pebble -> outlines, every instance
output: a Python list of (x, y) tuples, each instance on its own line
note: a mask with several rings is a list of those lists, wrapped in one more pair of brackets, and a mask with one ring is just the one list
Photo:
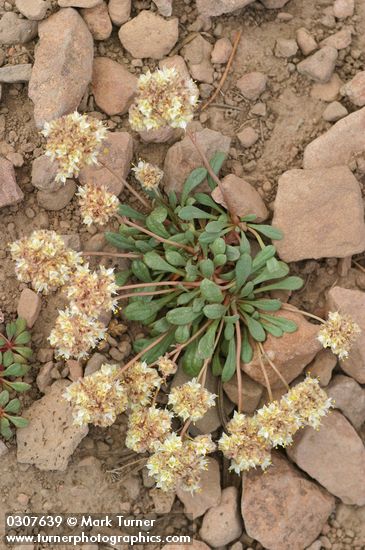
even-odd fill
[(196, 0), (197, 10), (202, 14), (206, 16), (215, 16), (220, 15), (224, 13), (229, 13), (244, 7), (249, 4), (255, 0)]
[(112, 21), (116, 26), (120, 26), (128, 21), (130, 16), (131, 8), (131, 0), (109, 0), (108, 9), (110, 17)]
[(162, 16), (167, 17), (171, 16), (172, 12), (172, 0), (153, 0), (154, 3), (157, 7), (159, 12)]
[(188, 65), (191, 76), (197, 80), (208, 84), (212, 84), (214, 80), (214, 70), (211, 61), (213, 46), (199, 34), (184, 47), (181, 52)]
[(36, 21), (32, 21), (20, 18), (16, 13), (10, 11), (3, 14), (0, 23), (0, 44), (9, 45), (24, 44), (32, 40), (37, 36), (38, 29), (38, 25)]
[[(256, 215), (257, 222), (260, 223), (268, 217), (268, 211), (263, 201), (258, 192), (253, 186), (243, 179), (231, 174), (229, 174), (222, 179), (222, 186), (225, 196), (231, 205), (235, 213), (240, 217), (246, 216), (249, 212)], [(217, 203), (226, 206), (226, 204), (221, 191), (217, 186), (212, 192), (212, 196)]]
[(266, 90), (268, 80), (267, 76), (262, 73), (258, 72), (252, 72), (244, 75), (237, 81), (236, 86), (240, 91), (245, 98), (249, 100), (255, 100), (259, 98), (262, 93)]
[(46, 389), (52, 384), (53, 376), (52, 378), (52, 373), (54, 366), (54, 362), (50, 361), (41, 366), (40, 368), (36, 379), (36, 383), (38, 388), (41, 393), (46, 393)]
[[(344, 95), (351, 101), (351, 103), (358, 107), (363, 107), (365, 104), (365, 71), (361, 71), (356, 74), (353, 79), (348, 82), (342, 87), (341, 92)], [(0, 73), (1, 75), (1, 68)]]
[(342, 118), (348, 115), (348, 112), (346, 108), (342, 104), (337, 101), (334, 101), (329, 104), (324, 111), (322, 116), (325, 121), (332, 122), (336, 122)]
[(107, 363), (105, 356), (97, 352), (95, 352), (87, 362), (84, 373), (84, 377), (90, 375), (99, 370), (101, 366), (103, 363)]
[(333, 11), (334, 15), (337, 19), (344, 19), (348, 17), (352, 17), (354, 13), (355, 5), (355, 0), (335, 0), (333, 7)]
[(213, 64), (222, 64), (226, 63), (229, 59), (233, 49), (232, 44), (228, 38), (220, 38), (215, 44), (213, 50), (211, 54), (211, 60)]
[(18, 64), (16, 65), (7, 65), (0, 68), (0, 83), (20, 83), (27, 82), (30, 80), (32, 69), (32, 64)]
[(234, 540), (239, 538), (242, 533), (243, 527), (238, 507), (238, 491), (236, 487), (228, 487), (222, 490), (221, 499), (219, 504), (210, 508), (204, 516), (201, 528), (199, 532), (201, 538), (213, 548), (218, 548), (230, 543)]
[(38, 191), (37, 196), (37, 201), (39, 205), (46, 210), (53, 211), (57, 211), (61, 210), (67, 206), (72, 199), (76, 191), (76, 183), (72, 180), (66, 180), (66, 182), (61, 188), (56, 191)]
[(250, 127), (246, 127), (246, 128), (237, 134), (237, 136), (241, 144), (244, 148), (248, 148), (252, 146), (258, 141), (259, 137), (259, 135), (254, 128)]
[(297, 67), (298, 72), (317, 82), (324, 83), (329, 81), (333, 73), (338, 55), (338, 53), (336, 49), (330, 46), (325, 46), (317, 52), (299, 63)]
[(306, 368), (306, 372), (312, 376), (318, 378), (319, 382), (322, 387), (326, 387), (329, 383), (332, 376), (332, 372), (335, 367), (337, 363), (337, 359), (335, 355), (330, 350), (326, 349), (322, 349), (316, 356), (313, 362)]
[(133, 100), (136, 90), (137, 82), (137, 78), (133, 75), (121, 64), (107, 57), (98, 57), (94, 59), (92, 84), (92, 88), (96, 104), (100, 109), (110, 116), (118, 114), (123, 114), (127, 112)]
[(102, 3), (103, 0), (58, 0), (58, 5), (63, 8), (67, 7), (86, 8), (93, 8), (98, 5)]
[(21, 201), (24, 197), (23, 193), (18, 185), (17, 186), (16, 177), (13, 165), (10, 161), (4, 158), (0, 158), (0, 208), (6, 206), (13, 205)]
[(351, 45), (352, 39), (352, 34), (351, 30), (347, 29), (342, 29), (324, 40), (320, 43), (321, 47), (328, 46), (336, 48), (337, 50), (341, 50), (346, 48)]
[(108, 7), (105, 1), (99, 4), (93, 8), (83, 9), (81, 10), (81, 14), (89, 29), (94, 39), (98, 41), (102, 40), (106, 40), (111, 35), (112, 31), (112, 23), (109, 16)]
[(143, 10), (137, 16), (126, 23), (120, 29), (118, 35), (123, 47), (134, 57), (140, 59), (146, 58), (161, 59), (169, 53), (176, 43), (178, 39), (178, 18), (166, 20), (150, 11)]
[(275, 51), (275, 56), (281, 58), (287, 58), (295, 56), (298, 50), (298, 45), (295, 39), (291, 39), (279, 38), (276, 40)]
[(46, 15), (47, 11), (50, 7), (50, 2), (47, 0), (16, 0), (15, 4), (20, 13), (26, 18), (30, 20), (38, 21), (44, 19)]
[(21, 292), (17, 307), (18, 316), (26, 320), (27, 326), (28, 328), (32, 328), (36, 321), (38, 317), (41, 310), (42, 302), (39, 294), (30, 289), (26, 288)]
[(333, 74), (331, 78), (327, 83), (319, 84), (314, 84), (311, 90), (311, 97), (315, 99), (319, 99), (323, 101), (330, 102), (334, 101), (338, 98), (340, 94), (340, 90), (343, 83), (337, 74)]
[(280, 9), (282, 8), (287, 4), (289, 0), (261, 0), (262, 4), (268, 9)]
[(318, 47), (317, 42), (309, 31), (306, 28), (302, 27), (297, 30), (296, 35), (296, 39), (299, 47), (304, 55), (307, 56), (313, 53)]
[(69, 378), (74, 382), (75, 382), (83, 376), (83, 369), (79, 361), (73, 360), (68, 360), (67, 362), (67, 366), (69, 370)]
[(180, 74), (184, 79), (190, 78), (190, 74), (185, 61), (183, 57), (179, 55), (175, 55), (175, 56), (168, 57), (163, 59), (159, 62), (159, 68), (175, 68)]

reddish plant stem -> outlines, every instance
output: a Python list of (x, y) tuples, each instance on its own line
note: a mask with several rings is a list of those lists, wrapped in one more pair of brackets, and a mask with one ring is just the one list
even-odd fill
[(122, 286), (124, 287), (120, 287), (120, 290), (126, 290), (142, 288), (146, 287), (165, 286), (177, 286), (179, 285), (189, 287), (199, 287), (201, 283), (197, 282), (193, 282), (173, 281), (161, 281), (159, 282), (142, 283), (127, 285)]
[(83, 254), (81, 255), (88, 256), (105, 256), (123, 258), (140, 258), (143, 256), (142, 255), (131, 253), (119, 253), (105, 252), (101, 251), (99, 252), (89, 251), (85, 251), (81, 253)]
[(195, 254), (195, 250), (192, 248), (186, 245), (169, 240), (159, 236), (154, 233), (123, 217), (122, 219), (124, 224), (129, 225), (127, 226), (133, 227), (146, 234), (152, 237), (158, 241), (164, 243), (169, 244), (177, 248), (181, 248), (187, 251), (192, 254)]
[(303, 315), (316, 320), (323, 324), (323, 323), (327, 322), (325, 320), (313, 314), (307, 312), (303, 310), (290, 306), (290, 304), (282, 304), (281, 308), (287, 311), (291, 311), (295, 313), (300, 313)]
[(260, 347), (261, 352), (265, 357), (269, 364), (283, 384), (285, 388), (289, 391), (290, 389), (289, 385), (276, 366), (271, 360), (265, 351), (261, 343), (258, 343), (259, 349)]
[(124, 178), (120, 176), (112, 169), (104, 163), (103, 162), (99, 160), (100, 165), (104, 167), (106, 169), (121, 183), (138, 199), (143, 206), (149, 210), (153, 209), (152, 208), (151, 204), (138, 193)]
[(160, 337), (145, 348), (140, 352), (132, 359), (121, 368), (117, 373), (116, 378), (117, 378), (126, 370), (140, 359), (145, 353), (151, 349), (152, 349), (162, 341), (168, 333), (168, 332), (164, 333), (160, 336)]
[(261, 351), (258, 345), (257, 344), (256, 349), (258, 354), (260, 365), (265, 381), (266, 388), (268, 392), (270, 401), (273, 401), (273, 396), (272, 392), (271, 387), (267, 373), (263, 360), (262, 356)]

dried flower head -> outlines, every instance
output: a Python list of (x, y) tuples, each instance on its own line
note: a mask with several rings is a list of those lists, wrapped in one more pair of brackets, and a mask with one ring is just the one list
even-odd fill
[(113, 296), (116, 294), (118, 287), (115, 282), (114, 270), (105, 268), (104, 266), (100, 266), (99, 271), (90, 272), (88, 264), (79, 266), (72, 276), (66, 292), (67, 297), (70, 301), (70, 307), (72, 311), (78, 311), (88, 316), (97, 318), (102, 311), (107, 311), (114, 310), (117, 304), (117, 299)]
[(11, 256), (16, 263), (15, 269), (18, 279), (23, 282), (31, 283), (33, 288), (38, 292), (43, 292), (47, 294), (51, 291), (63, 286), (69, 279), (72, 272), (78, 265), (82, 263), (82, 258), (80, 254), (66, 247), (64, 240), (56, 232), (47, 230), (35, 230), (29, 237), (25, 237), (12, 243), (10, 247)]
[(255, 418), (246, 416), (241, 413), (235, 412), (234, 416), (227, 426), (227, 429), (230, 435), (224, 433), (218, 443), (219, 450), (221, 450), (226, 458), (231, 459), (231, 464), (230, 469), (238, 473), (260, 466), (263, 471), (271, 464), (270, 446), (265, 438), (259, 435), (258, 428)]
[(118, 414), (120, 414), (126, 410), (128, 401), (125, 389), (122, 384), (115, 376), (119, 367), (116, 365), (103, 364), (99, 370), (91, 375), (80, 380), (67, 387), (64, 393), (64, 398), (72, 404), (73, 410), (74, 423), (79, 426), (83, 426), (91, 423), (97, 426), (105, 427), (114, 423)]
[(171, 360), (166, 356), (163, 356), (158, 359), (157, 364), (159, 370), (161, 374), (164, 378), (166, 378), (171, 375), (176, 373), (177, 369), (177, 367), (176, 363)]
[(136, 362), (127, 369), (127, 370), (123, 372), (122, 377), (123, 382), (128, 389), (129, 406), (133, 408), (136, 406), (144, 406), (150, 404), (151, 398), (156, 390), (161, 386), (161, 379), (156, 369), (147, 366), (146, 362)]
[(117, 211), (119, 204), (118, 198), (113, 194), (109, 192), (105, 186), (88, 184), (83, 187), (79, 186), (77, 195), (79, 198), (79, 206), (83, 223), (89, 226), (94, 223), (94, 224), (103, 225), (107, 224), (110, 219)]
[(324, 348), (331, 348), (332, 352), (341, 359), (347, 358), (353, 343), (361, 332), (360, 328), (348, 315), (342, 315), (338, 312), (329, 312), (327, 321), (324, 322), (318, 334), (318, 339)]
[(86, 315), (78, 311), (72, 311), (68, 308), (64, 311), (60, 311), (54, 327), (50, 333), (49, 340), (52, 346), (56, 348), (57, 354), (61, 357), (68, 359), (72, 357), (78, 359), (87, 357), (89, 350), (95, 347), (99, 341), (104, 339), (106, 330), (103, 324), (93, 318)]
[(200, 489), (200, 481), (201, 473), (208, 468), (208, 462), (207, 455), (215, 450), (215, 446), (211, 439), (208, 435), (199, 436), (194, 439), (187, 439), (183, 440), (175, 433), (171, 433), (163, 443), (159, 444), (155, 452), (149, 459), (147, 465), (150, 476), (155, 478), (157, 487), (166, 492), (172, 491), (178, 488), (189, 491), (193, 493)]
[(129, 110), (129, 120), (132, 128), (137, 131), (150, 130), (162, 128), (169, 126), (175, 128), (186, 128), (188, 122), (192, 120), (197, 103), (199, 94), (198, 89), (194, 82), (190, 79), (184, 79), (175, 68), (164, 68), (151, 73), (149, 71), (139, 77), (136, 100)]
[(298, 420), (301, 425), (308, 425), (316, 429), (319, 428), (322, 418), (328, 414), (329, 410), (332, 406), (332, 399), (328, 397), (324, 390), (320, 387), (318, 379), (307, 376), (304, 381), (291, 388), (289, 392), (282, 397), (281, 402), (281, 406), (288, 406), (293, 412), (297, 416)]
[(127, 447), (138, 453), (143, 453), (148, 451), (152, 452), (158, 444), (163, 442), (171, 431), (171, 423), (172, 413), (165, 409), (159, 409), (154, 406), (146, 408), (138, 407), (133, 410), (129, 417), (128, 430), (125, 443)]
[(159, 167), (147, 162), (140, 160), (137, 165), (132, 168), (136, 178), (144, 189), (148, 190), (153, 190), (157, 189), (163, 177), (164, 173)]
[(269, 405), (265, 405), (257, 411), (255, 419), (258, 429), (258, 434), (270, 443), (273, 447), (290, 445), (293, 441), (293, 436), (300, 427), (301, 425), (300, 421), (294, 410), (283, 400), (279, 403), (275, 401), (270, 403)]
[(211, 393), (198, 382), (196, 378), (193, 379), (182, 385), (174, 388), (170, 391), (168, 402), (177, 416), (181, 417), (184, 421), (188, 419), (194, 422), (203, 417), (210, 407), (214, 406), (216, 395)]
[(45, 123), (41, 134), (47, 138), (46, 151), (46, 155), (58, 163), (58, 172), (55, 180), (65, 182), (67, 178), (77, 177), (81, 169), (87, 165), (97, 164), (97, 157), (102, 143), (106, 138), (107, 131), (102, 122), (94, 118), (75, 112), (52, 121)]

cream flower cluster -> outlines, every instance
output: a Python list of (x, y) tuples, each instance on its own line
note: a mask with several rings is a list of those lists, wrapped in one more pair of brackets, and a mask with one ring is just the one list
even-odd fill
[(66, 247), (64, 240), (56, 232), (48, 230), (36, 230), (29, 236), (14, 242), (10, 245), (10, 250), (12, 258), (15, 262), (15, 269), (17, 277), (20, 281), (31, 284), (36, 291), (46, 294), (61, 287), (67, 283), (70, 278), (72, 272), (76, 266), (82, 263), (82, 258), (80, 254)]
[(102, 142), (106, 139), (107, 131), (102, 122), (94, 118), (75, 112), (73, 113), (45, 123), (42, 133), (47, 139), (46, 148), (46, 155), (58, 163), (58, 172), (55, 180), (65, 182), (67, 178), (77, 177), (83, 166), (97, 164), (97, 157), (100, 151)]
[(66, 294), (70, 302), (70, 309), (77, 312), (78, 311), (88, 316), (97, 318), (101, 311), (113, 311), (117, 305), (117, 300), (114, 296), (117, 292), (118, 287), (115, 282), (114, 270), (105, 268), (104, 266), (100, 266), (98, 272), (91, 272), (87, 264), (78, 267), (71, 277), (69, 284), (67, 287)]
[(128, 402), (127, 393), (126, 389), (120, 381), (116, 379), (116, 374), (120, 368), (116, 365), (103, 364), (99, 370), (91, 375), (80, 380), (67, 387), (64, 393), (64, 398), (68, 401), (72, 403), (74, 421), (75, 425), (82, 426), (92, 423), (97, 426), (105, 427), (114, 423), (118, 414), (120, 414), (126, 410)]
[(123, 372), (121, 378), (124, 384), (128, 386), (128, 395), (129, 405), (132, 409), (137, 406), (144, 406), (149, 405), (154, 394), (160, 387), (162, 381), (156, 369), (147, 366), (146, 362), (136, 362), (127, 369), (127, 370)]
[(324, 348), (330, 348), (334, 354), (339, 356), (340, 359), (345, 359), (349, 356), (349, 352), (353, 343), (356, 339), (361, 331), (360, 327), (347, 315), (342, 315), (338, 312), (329, 312), (327, 321), (324, 322), (318, 334), (318, 339)]
[(320, 386), (318, 380), (308, 376), (303, 382), (292, 388), (283, 396), (279, 402), (273, 402), (259, 409), (253, 417), (247, 417), (237, 412), (227, 426), (229, 435), (223, 434), (219, 442), (219, 448), (227, 458), (232, 459), (231, 468), (238, 473), (259, 466), (264, 470), (271, 464), (270, 449), (273, 447), (290, 445), (293, 441), (293, 436), (298, 429), (308, 426), (318, 429), (322, 418), (327, 415), (332, 405), (332, 401)]
[(154, 454), (149, 457), (147, 464), (147, 468), (151, 477), (155, 479), (157, 487), (166, 492), (172, 491), (178, 488), (195, 493), (200, 487), (200, 483), (201, 473), (208, 468), (208, 462), (207, 455), (215, 450), (215, 445), (210, 436), (206, 435), (198, 436), (194, 439), (183, 439), (175, 433), (171, 433), (164, 442), (159, 444)]
[(113, 194), (109, 192), (105, 186), (99, 185), (86, 184), (85, 186), (79, 186), (77, 195), (79, 198), (79, 204), (81, 216), (84, 224), (89, 226), (94, 223), (98, 225), (106, 225), (110, 219), (117, 211), (119, 204), (119, 199)]
[(198, 89), (194, 82), (190, 79), (184, 79), (175, 68), (164, 68), (151, 73), (149, 71), (139, 77), (138, 83), (136, 100), (129, 110), (129, 119), (132, 129), (137, 131), (152, 130), (166, 127), (179, 128), (186, 128), (187, 124), (193, 119), (194, 111), (197, 105), (199, 94)]
[(159, 167), (150, 163), (140, 160), (137, 165), (132, 168), (136, 178), (143, 188), (150, 191), (157, 189), (163, 177), (164, 173)]
[(67, 307), (64, 311), (60, 311), (49, 337), (49, 341), (52, 346), (56, 348), (57, 355), (66, 359), (73, 358), (79, 359), (87, 357), (90, 349), (95, 347), (99, 342), (105, 338), (106, 328), (104, 325), (93, 317), (86, 315), (78, 310), (72, 311)]
[(158, 369), (163, 377), (166, 378), (173, 374), (175, 374), (177, 370), (177, 364), (171, 360), (166, 356), (163, 356), (158, 359), (157, 363)]
[(204, 416), (207, 411), (215, 404), (215, 399), (217, 396), (211, 393), (198, 382), (196, 378), (193, 379), (182, 385), (171, 389), (169, 396), (168, 401), (176, 415), (183, 419), (185, 421), (189, 419), (193, 422), (195, 422)]
[(129, 416), (128, 430), (125, 442), (127, 447), (138, 453), (152, 452), (159, 444), (163, 442), (171, 431), (171, 425), (172, 413), (165, 409), (159, 409), (153, 406), (147, 408), (137, 407), (133, 410)]

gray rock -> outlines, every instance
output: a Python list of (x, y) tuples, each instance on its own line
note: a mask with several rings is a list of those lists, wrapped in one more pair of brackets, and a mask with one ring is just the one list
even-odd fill
[(36, 21), (31, 21), (19, 18), (18, 15), (13, 12), (6, 12), (2, 17), (0, 21), (0, 44), (11, 45), (20, 44), (24, 44), (30, 41), (37, 36), (38, 25)]
[(19, 64), (17, 65), (10, 65), (4, 66), (0, 68), (0, 83), (20, 83), (27, 82), (30, 80), (32, 69), (32, 64)]
[(50, 7), (50, 2), (47, 0), (16, 0), (15, 4), (20, 13), (29, 20), (33, 20), (38, 21), (44, 19), (46, 15), (47, 11)]
[(40, 190), (47, 191), (56, 191), (63, 186), (63, 182), (56, 182), (55, 178), (57, 174), (57, 162), (52, 162), (49, 157), (45, 155), (35, 158), (32, 164), (31, 181), (33, 186)]
[(98, 371), (103, 363), (108, 363), (108, 362), (105, 356), (97, 352), (95, 352), (88, 361), (85, 368), (84, 375), (85, 376), (91, 375), (92, 374)]
[(76, 183), (72, 180), (66, 180), (66, 182), (61, 188), (56, 191), (38, 191), (37, 196), (37, 201), (40, 206), (46, 210), (53, 211), (58, 211), (63, 209), (72, 199), (76, 191)]
[(197, 0), (196, 2), (198, 10), (200, 13), (206, 16), (215, 16), (220, 15), (224, 13), (228, 13), (244, 7), (249, 4), (255, 0)]
[(348, 111), (347, 110), (342, 104), (337, 101), (334, 101), (327, 106), (322, 115), (324, 120), (330, 122), (336, 122), (342, 118), (343, 118), (348, 115)]
[(330, 46), (325, 46), (319, 50), (319, 51), (302, 61), (296, 66), (299, 73), (304, 75), (317, 82), (324, 83), (329, 81), (334, 71), (338, 54), (337, 49)]

